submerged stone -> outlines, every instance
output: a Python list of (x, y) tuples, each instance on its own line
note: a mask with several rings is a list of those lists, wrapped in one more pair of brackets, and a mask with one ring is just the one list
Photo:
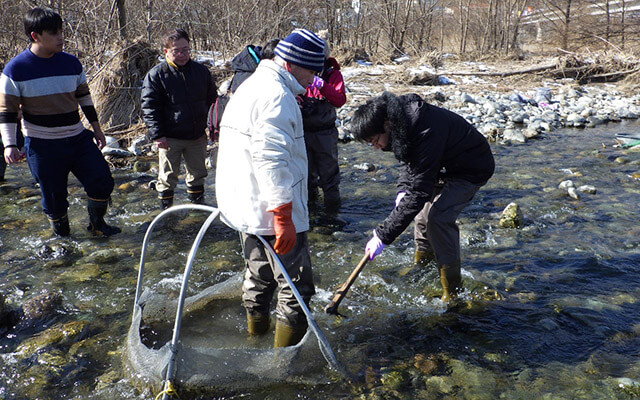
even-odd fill
[(91, 262), (99, 264), (111, 264), (115, 263), (122, 257), (129, 254), (125, 250), (118, 248), (114, 249), (108, 249), (95, 251), (85, 258), (84, 262), (91, 263)]
[(397, 390), (408, 384), (408, 376), (405, 372), (401, 371), (393, 370), (394, 371), (383, 372), (380, 378), (383, 385), (388, 388), (393, 390)]
[(86, 282), (94, 279), (98, 277), (102, 274), (99, 265), (95, 264), (84, 264), (82, 265), (76, 265), (72, 268), (64, 272), (58, 276), (57, 281), (63, 281), (80, 283), (81, 282)]
[(55, 311), (62, 303), (62, 297), (60, 294), (52, 292), (47, 292), (30, 299), (25, 302), (22, 307), (23, 319), (30, 320), (39, 319), (48, 315)]
[(70, 343), (79, 336), (85, 333), (89, 324), (87, 321), (73, 321), (63, 324), (59, 323), (33, 337), (26, 340), (21, 343), (16, 350), (16, 353), (21, 357), (28, 357), (38, 351), (54, 345), (65, 344)]

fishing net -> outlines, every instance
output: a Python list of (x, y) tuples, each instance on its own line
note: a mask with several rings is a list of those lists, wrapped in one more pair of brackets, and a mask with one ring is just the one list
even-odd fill
[[(178, 348), (174, 382), (180, 389), (194, 391), (238, 390), (254, 387), (263, 387), (284, 382), (290, 383), (313, 384), (321, 381), (327, 365), (320, 350), (316, 336), (309, 330), (298, 345), (281, 348), (252, 348), (250, 344), (234, 348), (226, 346), (216, 332), (205, 332), (198, 338), (187, 338), (182, 331)], [(177, 306), (177, 300), (147, 289), (142, 292), (133, 314), (133, 320), (127, 337), (126, 352), (126, 362), (133, 377), (155, 390), (159, 390), (165, 377), (171, 356), (171, 341), (155, 346), (145, 342), (142, 333), (147, 325), (172, 332)], [(227, 280), (209, 287), (197, 294), (185, 299), (183, 316), (200, 315), (216, 319), (215, 313), (221, 303), (233, 301), (240, 307), (242, 274), (237, 274)], [(246, 330), (238, 330), (236, 335), (246, 337)]]

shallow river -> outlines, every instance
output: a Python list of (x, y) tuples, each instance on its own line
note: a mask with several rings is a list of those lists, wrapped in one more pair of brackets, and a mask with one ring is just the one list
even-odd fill
[[(640, 397), (640, 153), (613, 148), (615, 132), (637, 132), (640, 126), (637, 121), (584, 130), (560, 130), (523, 145), (492, 145), (497, 165), (496, 173), (460, 217), (465, 295), (457, 308), (447, 311), (439, 300), (439, 281), (435, 268), (411, 269), (413, 250), (411, 228), (367, 266), (340, 307), (346, 318), (327, 316), (322, 309), (361, 258), (370, 230), (390, 212), (395, 196), (396, 163), (391, 154), (384, 154), (358, 143), (340, 144), (343, 204), (337, 220), (318, 211), (312, 211), (311, 250), (318, 293), (311, 303), (312, 311), (338, 358), (355, 378), (347, 384), (329, 370), (321, 382), (311, 385), (290, 385), (217, 393), (215, 398), (241, 399), (627, 399)], [(145, 187), (154, 174), (115, 169), (116, 186), (108, 219), (124, 231), (111, 239), (92, 239), (86, 231), (85, 196), (73, 177), (70, 186), (71, 239), (53, 238), (39, 204), (39, 195), (25, 164), (7, 170), (8, 183), (0, 187), (1, 261), (0, 290), (12, 310), (44, 291), (60, 294), (63, 300), (44, 315), (12, 329), (0, 328), (0, 399), (147, 399), (158, 393), (134, 387), (122, 366), (125, 338), (131, 319), (141, 245), (146, 228), (158, 211), (156, 195)], [(176, 291), (191, 243), (207, 214), (186, 212), (165, 222), (151, 240), (144, 284), (163, 291)], [(219, 223), (208, 232), (196, 258), (190, 288), (193, 293), (242, 269), (237, 234)], [(186, 322), (186, 331), (195, 332), (196, 341), (246, 347), (244, 313), (239, 303), (223, 309), (224, 329), (214, 330)], [(519, 203), (525, 224), (520, 229), (502, 229), (498, 223), (501, 211), (511, 202)], [(566, 179), (596, 188), (596, 194), (580, 193), (580, 200), (571, 199), (557, 184)], [(30, 338), (62, 330), (69, 333), (44, 344), (27, 347)], [(178, 187), (177, 204), (186, 200), (183, 183)], [(366, 171), (362, 163), (374, 164), (376, 171)], [(212, 189), (207, 193), (209, 204), (215, 204)], [(270, 337), (257, 345), (268, 346)]]

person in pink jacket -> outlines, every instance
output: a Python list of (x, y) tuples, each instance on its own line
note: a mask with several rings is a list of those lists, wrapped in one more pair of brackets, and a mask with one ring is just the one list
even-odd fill
[(306, 88), (306, 92), (302, 98), (301, 107), (303, 119), (304, 133), (309, 168), (308, 187), (310, 201), (317, 201), (319, 188), (323, 190), (324, 206), (327, 211), (337, 211), (341, 202), (339, 189), (340, 177), (338, 158), (338, 131), (335, 124), (337, 116), (335, 110), (345, 104), (346, 100), (345, 86), (338, 62), (330, 56), (329, 48), (325, 39), (325, 61), (323, 71), (314, 80), (313, 84)]

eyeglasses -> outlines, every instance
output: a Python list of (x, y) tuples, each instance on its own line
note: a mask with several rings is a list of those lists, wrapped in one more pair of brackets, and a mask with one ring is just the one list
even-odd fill
[(190, 48), (183, 48), (179, 49), (170, 49), (167, 51), (171, 52), (172, 55), (176, 56), (180, 54), (186, 55), (190, 53)]

